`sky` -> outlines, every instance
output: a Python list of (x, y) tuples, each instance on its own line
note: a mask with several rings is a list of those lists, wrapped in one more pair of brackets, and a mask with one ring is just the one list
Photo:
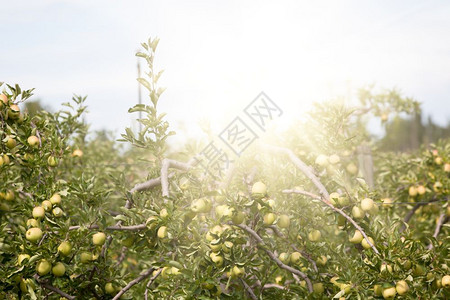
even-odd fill
[[(200, 132), (200, 125), (209, 120), (213, 129), (218, 133), (263, 90), (284, 112), (283, 119), (288, 122), (299, 117), (316, 101), (322, 101), (341, 95), (352, 95), (360, 88), (372, 83), (379, 89), (398, 88), (404, 96), (410, 96), (422, 102), (423, 111), (444, 126), (450, 118), (450, 1), (228, 1), (140, 1), (73, 0), (3, 1), (0, 28), (3, 37), (0, 49), (0, 80), (12, 84), (18, 83), (23, 88), (36, 88), (34, 99), (41, 99), (44, 105), (56, 110), (74, 94), (88, 96), (89, 113), (86, 119), (94, 129), (107, 129), (119, 134), (124, 132), (124, 127), (135, 126), (136, 114), (128, 114), (128, 109), (137, 103), (137, 59), (134, 54), (149, 37), (160, 37), (155, 62), (156, 69), (165, 69), (160, 81), (160, 85), (167, 88), (160, 100), (160, 111), (168, 114), (167, 119), (180, 137), (194, 136)], [(143, 91), (144, 103), (149, 100)]]

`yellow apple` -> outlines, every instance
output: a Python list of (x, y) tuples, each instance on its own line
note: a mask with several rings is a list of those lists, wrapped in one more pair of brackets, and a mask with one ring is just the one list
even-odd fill
[(392, 268), (389, 264), (385, 263), (382, 263), (380, 269), (380, 271), (381, 273), (386, 272), (392, 273)]
[(39, 228), (30, 228), (26, 233), (26, 239), (30, 241), (35, 243), (41, 239), (43, 235), (43, 233), (41, 229)]
[(346, 168), (347, 172), (348, 172), (353, 175), (356, 175), (358, 172), (358, 167), (353, 163), (349, 163), (351, 164), (348, 164)]
[(441, 282), (442, 286), (445, 288), (449, 288), (450, 286), (450, 275), (446, 275), (442, 277)]
[(409, 287), (406, 281), (405, 280), (401, 280), (396, 283), (396, 291), (399, 295), (403, 295), (407, 293), (409, 291)]
[(393, 206), (393, 200), (390, 198), (385, 198), (381, 199), (381, 200), (383, 204), (383, 207), (388, 208)]
[(284, 252), (280, 253), (279, 257), (280, 261), (284, 263), (285, 264), (289, 262), (290, 260), (290, 255), (287, 253)]
[(78, 149), (75, 149), (72, 154), (73, 157), (82, 157), (83, 155), (83, 154), (82, 150)]
[(94, 245), (101, 246), (105, 243), (106, 237), (105, 233), (101, 232), (96, 232), (92, 237), (92, 241)]
[(238, 225), (244, 222), (245, 217), (245, 213), (238, 211), (240, 212), (235, 212), (234, 216), (233, 214), (232, 222), (236, 225)]
[(444, 168), (444, 172), (448, 172), (446, 173), (450, 172), (450, 163), (445, 163)]
[(277, 225), (281, 228), (288, 228), (290, 225), (290, 220), (289, 216), (285, 215), (281, 215), (278, 220)]
[(5, 103), (5, 106), (8, 102), (8, 97), (4, 94), (0, 94), (0, 109)]
[(355, 205), (352, 209), (352, 214), (355, 219), (363, 219), (365, 217), (365, 213), (360, 207), (356, 206)]
[(30, 260), (28, 259), (30, 259), (30, 255), (26, 254), (19, 254), (17, 260), (17, 262), (19, 266), (23, 264), (21, 263), (26, 259)]
[(61, 203), (61, 197), (58, 193), (54, 193), (56, 194), (53, 194), (49, 200), (50, 200), (50, 201), (53, 205), (57, 205)]
[(396, 295), (396, 288), (394, 287), (387, 287), (389, 288), (384, 288), (382, 292), (383, 298), (386, 299), (393, 299)]
[(35, 148), (39, 146), (39, 140), (37, 136), (32, 135), (27, 138), (27, 142), (30, 146)]
[(63, 214), (63, 212), (61, 208), (57, 207), (56, 207), (54, 208), (53, 208), (52, 212), (55, 217), (61, 217)]
[(332, 165), (339, 163), (340, 161), (340, 157), (337, 155), (336, 154), (332, 154), (328, 159), (329, 163), (334, 164)]
[(43, 259), (39, 261), (36, 266), (36, 271), (39, 275), (43, 276), (47, 274), (51, 271), (52, 267), (51, 263), (45, 259)]
[(46, 211), (48, 211), (52, 209), (52, 204), (49, 200), (45, 200), (41, 203), (41, 207)]
[(58, 262), (53, 266), (52, 271), (53, 275), (57, 277), (60, 277), (64, 275), (65, 273), (65, 266), (62, 262)]
[(426, 193), (426, 189), (423, 185), (419, 185), (417, 188), (417, 193), (420, 195), (424, 195)]
[(382, 296), (382, 286), (377, 284), (375, 285), (374, 285), (373, 289), (374, 291), (374, 295), (378, 297)]
[(4, 198), (7, 201), (13, 201), (15, 198), (15, 192), (12, 190), (8, 190), (5, 195)]
[(369, 198), (366, 198), (361, 201), (361, 209), (366, 212), (367, 212), (371, 211), (374, 207), (375, 205), (373, 200)]
[(105, 284), (105, 292), (108, 294), (112, 295), (116, 293), (116, 290), (113, 284), (109, 282)]
[(213, 262), (219, 267), (223, 265), (223, 257), (220, 255), (214, 252), (212, 252), (211, 254), (210, 252), (210, 257)]
[(206, 202), (204, 198), (194, 200), (191, 204), (191, 210), (196, 213), (201, 213), (206, 211), (207, 206)]
[(263, 220), (264, 225), (268, 226), (273, 224), (274, 223), (276, 219), (276, 215), (272, 213), (267, 213), (269, 214), (264, 215)]
[(408, 192), (410, 197), (414, 197), (416, 196), (418, 192), (416, 187), (414, 186), (410, 186)]
[(169, 214), (166, 208), (164, 208), (160, 210), (160, 217), (164, 219), (168, 217), (169, 215)]
[[(370, 249), (371, 247), (366, 239), (365, 238), (361, 241), (361, 245), (362, 245), (364, 249)], [(370, 237), (368, 237), (368, 239), (372, 245), (375, 245), (374, 240)]]
[(237, 278), (242, 277), (245, 273), (245, 272), (244, 268), (239, 268), (238, 266), (234, 266), (231, 271), (233, 277)]
[(26, 225), (27, 223), (27, 227), (40, 227), (40, 225), (39, 221), (38, 221), (35, 219), (28, 219)]
[(10, 108), (8, 112), (8, 116), (10, 119), (14, 119), (14, 120), (19, 118), (20, 114), (20, 109), (18, 105), (14, 104), (13, 104), (9, 106), (11, 107)]
[(45, 215), (45, 209), (43, 207), (39, 206), (38, 207), (34, 207), (32, 213), (33, 218), (38, 219), (40, 219), (44, 217)]
[(437, 157), (435, 158), (435, 162), (437, 165), (441, 165), (443, 163), (443, 159), (441, 157)]
[(92, 261), (93, 260), (93, 256), (92, 253), (88, 252), (82, 252), (80, 255), (80, 259), (81, 263), (88, 263)]
[(325, 155), (321, 154), (317, 156), (315, 162), (318, 165), (322, 167), (324, 167), (328, 165), (328, 157)]
[(313, 242), (316, 242), (320, 240), (321, 238), (321, 232), (318, 230), (314, 230), (310, 231), (308, 235), (308, 239)]
[(329, 259), (325, 256), (323, 255), (319, 257), (316, 262), (317, 262), (317, 264), (321, 266), (325, 266), (328, 260)]
[(330, 201), (335, 207), (338, 203), (340, 196), (337, 192), (334, 192), (329, 195)]
[(302, 257), (302, 254), (296, 251), (297, 252), (293, 252), (290, 257), (290, 262), (293, 264), (295, 264), (299, 262)]
[(167, 228), (166, 226), (162, 226), (158, 229), (157, 234), (158, 238), (162, 239), (166, 238), (168, 234), (167, 233)]
[(441, 191), (443, 186), (441, 182), (437, 181), (438, 182), (435, 182), (433, 186), (433, 190), (436, 192), (440, 192)]
[(56, 158), (53, 156), (49, 156), (47, 160), (48, 164), (50, 167), (54, 167), (58, 165), (58, 163), (57, 158)]
[(57, 249), (59, 253), (60, 253), (64, 256), (65, 256), (69, 255), (72, 249), (71, 243), (67, 241), (63, 241), (58, 247)]
[(251, 192), (253, 196), (263, 196), (267, 193), (267, 189), (266, 185), (262, 182), (258, 181), (259, 182), (255, 182), (252, 187)]
[(313, 285), (313, 289), (314, 293), (319, 294), (323, 294), (324, 290), (324, 287), (322, 283), (314, 283)]
[(9, 149), (13, 149), (17, 145), (16, 141), (13, 136), (9, 136), (6, 141), (6, 145)]

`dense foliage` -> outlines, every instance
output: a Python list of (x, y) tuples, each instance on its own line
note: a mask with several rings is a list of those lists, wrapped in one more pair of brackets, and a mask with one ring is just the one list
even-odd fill
[(387, 113), (413, 113), (419, 109), (419, 104), (394, 92), (375, 94), (370, 90), (362, 90), (357, 107), (335, 101), (317, 105), (308, 119), (300, 121), (283, 135), (268, 135), (259, 143), (251, 146), (235, 163), (226, 177), (212, 177), (192, 161), (207, 143), (190, 143), (182, 153), (171, 152), (165, 141), (173, 133), (156, 106), (163, 91), (156, 86), (161, 73), (153, 70), (154, 53), (158, 43), (156, 39), (143, 44), (145, 51), (137, 54), (149, 64), (147, 76), (138, 80), (149, 92), (149, 103), (133, 107), (130, 112), (143, 111), (142, 131), (137, 133), (127, 129), (122, 139), (132, 147), (113, 141), (107, 133), (88, 134), (88, 127), (82, 120), (86, 111), (85, 98), (76, 96), (58, 112), (38, 111), (32, 115), (20, 111), (19, 104), (31, 96), (32, 90), (22, 91), (19, 86), (4, 85), (0, 103), (0, 299), (112, 299), (168, 299), (323, 299), (333, 298), (348, 299), (413, 299), (450, 298), (449, 229), (446, 223), (450, 216), (448, 201), (450, 185), (450, 143), (446, 141), (426, 146), (416, 153), (385, 153), (376, 150), (376, 144), (364, 126), (368, 118), (378, 118), (389, 123)]

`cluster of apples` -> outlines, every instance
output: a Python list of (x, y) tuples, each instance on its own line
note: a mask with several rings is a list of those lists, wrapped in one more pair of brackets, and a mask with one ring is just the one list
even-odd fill
[[(333, 154), (329, 156), (322, 154), (321, 154), (316, 157), (315, 162), (316, 165), (322, 168), (327, 168), (327, 170), (331, 172), (329, 173), (334, 173), (333, 167), (338, 166), (342, 165), (341, 158), (338, 154)], [(349, 174), (354, 175), (358, 174), (358, 167), (354, 163), (350, 161), (345, 166), (345, 168)], [(343, 156), (349, 156), (351, 152), (347, 151), (343, 153)]]
[(8, 99), (8, 96), (2, 93), (1, 95), (0, 93), (0, 108), (2, 116), (5, 120), (10, 120), (17, 121), (21, 122), (23, 120), (23, 116), (20, 112), (20, 110), (19, 106)]

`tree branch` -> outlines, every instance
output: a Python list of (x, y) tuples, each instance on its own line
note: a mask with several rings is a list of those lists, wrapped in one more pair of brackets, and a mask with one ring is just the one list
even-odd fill
[(282, 263), (275, 254), (263, 246), (266, 246), (263, 240), (262, 239), (254, 230), (247, 226), (242, 224), (240, 225), (234, 225), (242, 229), (248, 233), (256, 240), (258, 245), (263, 247), (261, 249), (265, 251), (268, 256), (281, 268), (286, 270), (294, 274), (299, 276), (305, 280), (307, 284), (308, 288), (308, 289), (311, 293), (313, 291), (312, 284), (310, 280), (307, 276), (307, 275), (300, 271)]
[(57, 288), (46, 282), (42, 281), (39, 280), (39, 276), (36, 274), (35, 273), (34, 277), (39, 284), (44, 288), (54, 292), (67, 299), (72, 300), (76, 299), (75, 296), (72, 296), (64, 292)]
[(146, 286), (146, 291), (145, 289), (144, 298), (146, 300), (148, 300), (148, 292), (149, 288), (156, 278), (161, 274), (162, 270), (162, 268), (159, 268), (155, 275), (152, 277), (150, 279)]
[[(434, 198), (427, 202), (418, 202), (408, 213), (405, 217), (404, 219), (404, 223), (409, 223), (410, 219), (412, 218), (414, 214), (420, 207), (428, 204), (434, 202), (441, 201), (437, 198)], [(406, 228), (406, 225), (404, 224), (403, 223), (399, 230), (401, 234)]]
[(117, 300), (118, 299), (127, 291), (133, 286), (140, 282), (151, 275), (154, 269), (155, 268), (151, 267), (139, 276), (133, 280), (131, 281), (122, 289), (114, 296), (113, 300)]
[[(450, 218), (446, 216), (446, 213), (442, 213), (439, 218), (437, 223), (436, 226), (433, 236), (433, 238), (437, 238), (438, 234), (439, 236), (440, 231), (443, 226), (449, 219)], [(433, 244), (431, 242), (428, 246), (428, 249), (432, 249), (433, 248)]]
[(241, 278), (240, 279), (241, 283), (243, 284), (245, 288), (251, 299), (256, 300), (258, 299), (249, 285)]

